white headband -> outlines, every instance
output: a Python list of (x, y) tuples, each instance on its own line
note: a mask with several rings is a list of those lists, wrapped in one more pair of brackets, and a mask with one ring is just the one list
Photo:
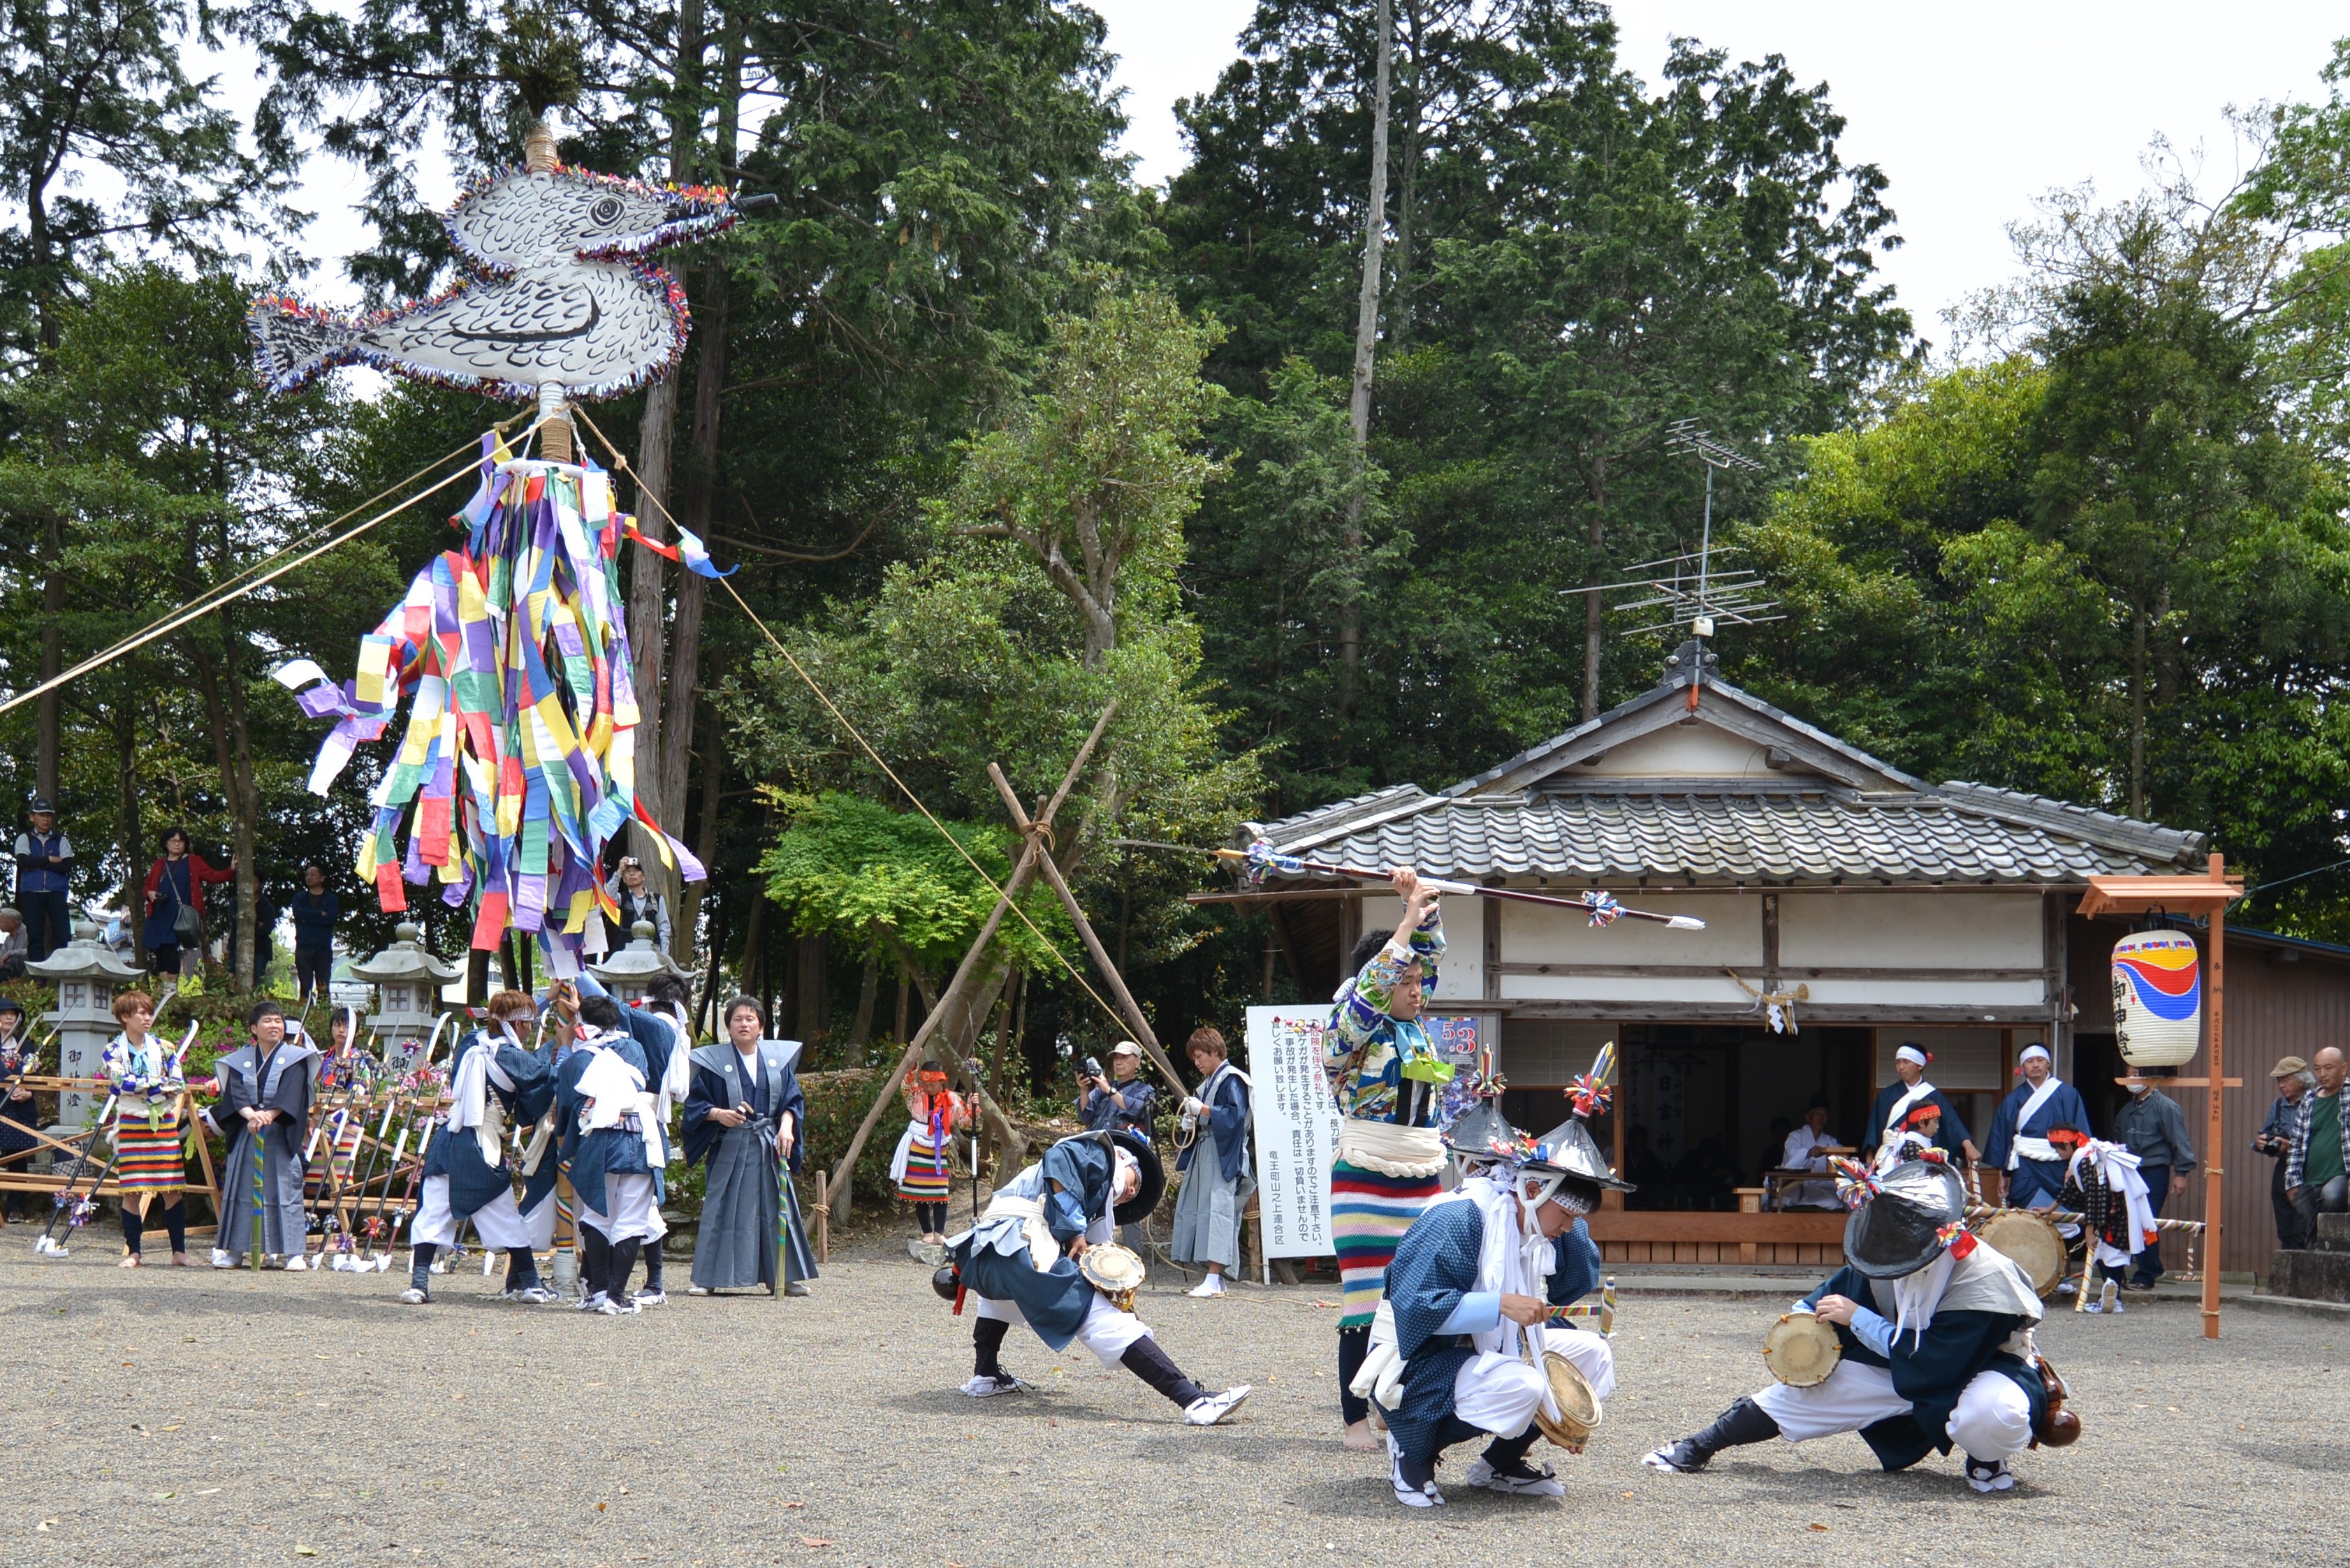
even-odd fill
[(2053, 1061), (2051, 1054), (2043, 1045), (2033, 1044), (2026, 1047), (2019, 1055), (2019, 1064), (2036, 1058), (2045, 1061)]
[(1904, 1044), (1896, 1051), (1897, 1061), (1907, 1061), (1922, 1068), (1929, 1064), (1926, 1054), (1916, 1046)]

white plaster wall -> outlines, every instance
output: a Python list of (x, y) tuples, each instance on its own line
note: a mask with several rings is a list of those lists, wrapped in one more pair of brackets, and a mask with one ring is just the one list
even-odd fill
[(1709, 922), (1705, 931), (1679, 930), (1647, 921), (1621, 919), (1603, 930), (1590, 928), (1587, 915), (1578, 911), (1512, 902), (1497, 903), (1494, 910), (1501, 921), (1500, 956), (1504, 963), (1566, 963), (1594, 966), (1663, 963), (1759, 967), (1762, 960), (1762, 898), (1755, 894), (1686, 893), (1626, 888), (1615, 890), (1626, 905), (1659, 913), (1693, 915)]
[(1783, 968), (2038, 969), (2042, 967), (2042, 908), (2039, 894), (1946, 891), (1910, 893), (1785, 893), (1780, 899), (1780, 959)]
[[(1473, 1001), (1484, 998), (1484, 921), (1491, 917), (1492, 902), (1475, 896), (1446, 896), (1440, 906), (1447, 949), (1438, 972), (1437, 1001)], [(1401, 918), (1401, 901), (1392, 895), (1367, 896), (1362, 901), (1362, 932), (1391, 931)]]
[(1767, 766), (1767, 747), (1700, 721), (1694, 724), (1673, 723), (1617, 745), (1595, 763), (1576, 765), (1569, 771), (1569, 776), (1663, 778), (1785, 777), (1784, 774)]

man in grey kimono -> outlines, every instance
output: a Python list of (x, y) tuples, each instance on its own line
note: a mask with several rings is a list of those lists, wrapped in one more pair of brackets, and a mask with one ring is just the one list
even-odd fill
[[(739, 995), (727, 1002), (723, 1016), (727, 1040), (693, 1050), (683, 1120), (687, 1160), (706, 1162), (705, 1195), (691, 1268), (691, 1294), (755, 1286), (802, 1297), (816, 1270), (795, 1205), (786, 1221), (784, 1172), (804, 1158), (800, 1136), (806, 1106), (795, 1072), (802, 1044), (764, 1038), (764, 1013), (754, 999)], [(778, 1237), (786, 1237), (790, 1253), (787, 1278), (778, 1280)]]
[(1202, 1082), (1183, 1105), (1183, 1125), (1193, 1131), (1192, 1140), (1179, 1155), (1178, 1169), (1185, 1173), (1175, 1211), (1169, 1256), (1178, 1263), (1205, 1263), (1208, 1275), (1188, 1294), (1201, 1299), (1223, 1295), (1226, 1272), (1239, 1263), (1239, 1233), (1242, 1208), (1254, 1189), (1250, 1162), (1250, 1078), (1230, 1064), (1225, 1038), (1213, 1027), (1201, 1027), (1190, 1035), (1186, 1049)]
[[(219, 1100), (202, 1115), (207, 1125), (229, 1138), (217, 1203), (221, 1224), (211, 1261), (215, 1268), (238, 1267), (255, 1249), (253, 1227), (257, 1209), (263, 1224), (258, 1249), (276, 1265), (296, 1270), (305, 1266), (304, 1150), (319, 1055), (313, 1046), (287, 1039), (285, 1016), (276, 1001), (262, 1001), (248, 1012), (249, 1044), (216, 1060)], [(255, 1159), (260, 1161), (260, 1181), (255, 1180)]]

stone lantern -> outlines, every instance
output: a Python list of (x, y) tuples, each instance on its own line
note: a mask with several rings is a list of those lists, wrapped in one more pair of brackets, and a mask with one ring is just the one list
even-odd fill
[[(58, 1075), (85, 1079), (98, 1075), (105, 1045), (120, 1029), (110, 1009), (116, 995), (144, 976), (144, 970), (123, 962), (99, 941), (99, 927), (81, 919), (72, 923), (73, 940), (44, 960), (26, 964), (26, 973), (57, 984), (58, 1007), (43, 1018), (56, 1027)], [(74, 1090), (59, 1096), (59, 1125), (73, 1131), (87, 1127), (104, 1100), (103, 1095)]]
[(365, 1021), (380, 1041), (384, 1063), (400, 1072), (410, 1067), (432, 1034), (439, 1017), (439, 988), (463, 973), (462, 966), (442, 961), (421, 948), (420, 927), (405, 920), (396, 928), (394, 942), (372, 958), (348, 965), (351, 977), (378, 987), (380, 1008)]
[(650, 921), (638, 920), (631, 929), (631, 940), (624, 948), (603, 961), (587, 966), (595, 978), (622, 1000), (633, 1005), (641, 1005), (653, 981), (666, 974), (690, 979), (691, 975), (656, 945), (656, 929)]

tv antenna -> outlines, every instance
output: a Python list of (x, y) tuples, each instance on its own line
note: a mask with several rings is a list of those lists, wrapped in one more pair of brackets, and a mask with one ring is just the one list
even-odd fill
[(1564, 594), (1603, 593), (1635, 590), (1643, 596), (1608, 607), (1618, 613), (1651, 612), (1656, 618), (1627, 630), (1627, 636), (1689, 627), (1696, 639), (1711, 639), (1721, 623), (1747, 626), (1784, 619), (1777, 601), (1769, 599), (1760, 574), (1735, 560), (1744, 553), (1735, 545), (1715, 550), (1711, 542), (1714, 472), (1724, 468), (1761, 473), (1762, 464), (1713, 437), (1692, 418), (1667, 425), (1666, 451), (1696, 458), (1706, 466), (1706, 483), (1700, 548), (1696, 554), (1686, 552), (1634, 566), (1627, 581), (1560, 590)]
[[(1667, 428), (1666, 451), (1698, 458), (1705, 467), (1704, 509), (1696, 595), (1689, 606), (1694, 636), (1702, 639), (1713, 636), (1715, 618), (1711, 587), (1711, 529), (1715, 472), (1719, 470), (1731, 469), (1760, 473), (1762, 465), (1715, 438), (1692, 417), (1670, 422)], [(1748, 594), (1760, 589), (1760, 579), (1748, 573)], [(1730, 618), (1742, 624), (1753, 624), (1753, 616), (1733, 613)], [(1749, 603), (1744, 608), (1774, 609), (1774, 604)], [(1669, 624), (1682, 624), (1682, 618), (1678, 613)]]

